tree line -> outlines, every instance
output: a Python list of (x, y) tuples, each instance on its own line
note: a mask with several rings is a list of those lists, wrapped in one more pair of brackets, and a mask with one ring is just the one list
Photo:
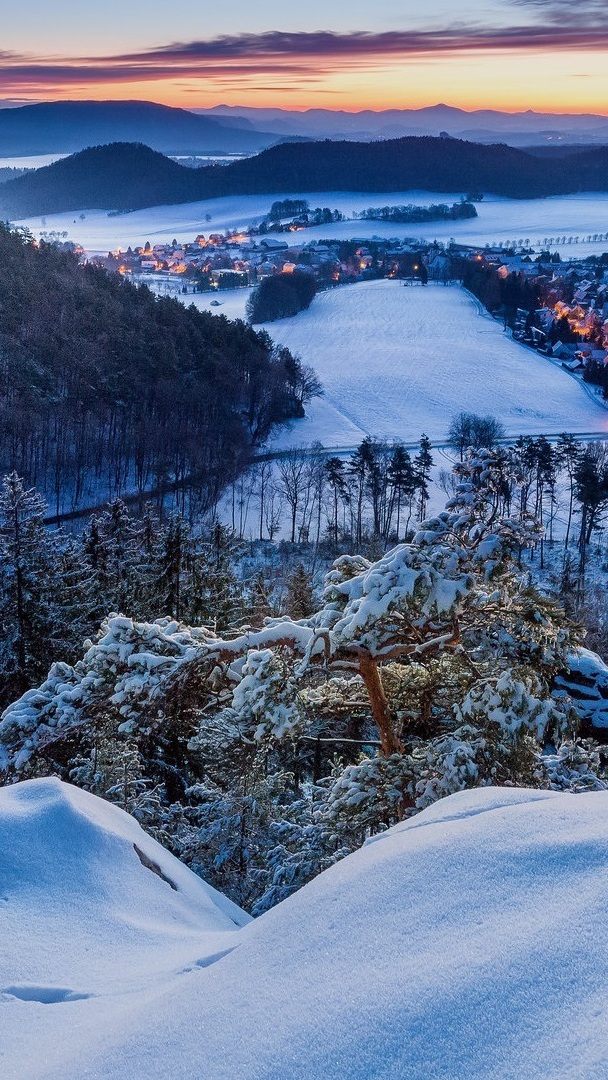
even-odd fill
[(328, 454), (320, 444), (307, 448), (297, 448), (281, 453), (277, 460), (263, 459), (255, 464), (232, 485), (232, 526), (238, 534), (248, 532), (258, 538), (274, 540), (282, 529), (289, 543), (310, 543), (315, 550), (323, 545), (334, 552), (343, 546), (370, 542), (377, 547), (406, 534), (426, 512), (433, 461), (430, 440), (423, 434), (418, 450), (413, 456), (403, 444), (366, 437), (355, 452), (344, 457)]
[[(448, 497), (454, 494), (454, 478), (450, 469), (436, 469), (430, 441), (423, 435), (415, 454), (401, 444), (365, 438), (354, 454), (343, 457), (328, 454), (322, 447), (290, 450), (275, 461), (259, 461), (231, 486), (231, 524), (236, 533), (273, 541), (282, 531), (288, 543), (309, 545), (309, 565), (314, 571), (329, 555), (355, 547), (370, 554), (385, 550), (386, 546), (407, 538), (427, 512), (431, 493), (439, 487)], [(461, 461), (470, 449), (491, 448), (495, 454), (496, 469), (501, 469), (501, 484), (494, 494), (496, 513), (512, 516), (523, 522), (532, 514), (542, 527), (528, 557), (544, 571), (549, 568), (555, 576), (555, 588), (569, 611), (589, 624), (594, 646), (608, 647), (608, 630), (599, 611), (591, 611), (593, 590), (588, 576), (593, 540), (604, 524), (608, 510), (608, 460), (606, 444), (600, 441), (585, 444), (565, 432), (554, 443), (543, 437), (522, 436), (510, 445), (503, 445), (504, 427), (493, 417), (462, 412), (453, 418), (448, 433), (449, 444)]]
[(476, 208), (472, 202), (463, 199), (450, 205), (446, 204), (433, 204), (425, 206), (410, 204), (398, 206), (394, 205), (366, 209), (359, 212), (356, 216), (363, 220), (377, 220), (395, 223), (420, 223), (447, 220), (460, 220), (478, 217)]

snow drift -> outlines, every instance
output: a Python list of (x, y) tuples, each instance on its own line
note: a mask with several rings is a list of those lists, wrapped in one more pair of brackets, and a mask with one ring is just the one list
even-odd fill
[[(1, 1002), (2, 1077), (24, 1080), (125, 1080), (309, 1080), (334, 1077), (344, 1080), (424, 1080), (604, 1077), (608, 1068), (608, 887), (608, 793), (570, 795), (544, 791), (487, 788), (455, 794), (375, 839), (265, 915), (237, 931), (228, 929), (237, 911), (219, 908), (217, 898), (146, 839), (146, 851), (178, 886), (176, 891), (137, 861), (124, 879), (133, 826), (120, 812), (56, 782), (34, 781), (0, 792), (1, 834), (15, 854), (0, 899), (2, 940), (9, 943), (13, 982), (63, 986), (67, 966), (79, 999), (55, 996), (53, 1003), (6, 988)], [(80, 917), (65, 874), (51, 872), (57, 851), (71, 851), (69, 864), (89, 917)], [(140, 938), (141, 952), (113, 948), (106, 931), (110, 924)], [(143, 962), (152, 936), (162, 934), (161, 971)], [(209, 932), (220, 933), (222, 945), (210, 951)], [(74, 963), (65, 962), (66, 942), (79, 955)], [(52, 834), (57, 821), (61, 843)], [(84, 961), (84, 935), (90, 952)]]
[(207, 948), (214, 952), (249, 916), (197, 877), (141, 829), (135, 820), (119, 808), (54, 778), (33, 780), (0, 789), (0, 927), (2, 946), (0, 957), (0, 1006), (17, 1000), (48, 1003), (89, 998), (108, 991), (139, 986), (143, 975), (153, 971), (156, 977), (173, 968), (177, 957)]

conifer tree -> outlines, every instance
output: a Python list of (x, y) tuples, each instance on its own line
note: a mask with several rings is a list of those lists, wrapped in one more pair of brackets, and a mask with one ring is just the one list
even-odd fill
[(410, 455), (403, 446), (398, 445), (392, 450), (388, 471), (388, 478), (392, 487), (391, 500), (391, 512), (389, 516), (389, 529), (392, 525), (393, 509), (396, 514), (396, 534), (398, 540), (401, 533), (401, 515), (404, 502), (411, 499), (415, 491), (416, 478)]
[(308, 618), (313, 612), (315, 604), (312, 578), (300, 562), (287, 578), (287, 593), (285, 603), (285, 611), (294, 619)]
[(55, 582), (56, 550), (54, 543), (43, 527), (47, 506), (34, 489), (27, 490), (15, 472), (4, 478), (0, 495), (0, 616), (2, 628), (2, 644), (0, 648), (0, 665), (5, 701), (7, 693), (21, 692), (42, 673), (52, 653), (52, 643), (56, 638), (56, 614), (53, 596)]
[(275, 613), (272, 601), (272, 587), (261, 568), (254, 576), (248, 586), (247, 592), (246, 613), (248, 619), (254, 627), (261, 627), (265, 619)]
[(170, 615), (179, 620), (182, 616), (185, 604), (183, 594), (188, 545), (191, 537), (191, 533), (188, 525), (180, 514), (174, 513), (169, 518), (161, 534), (156, 561), (157, 566), (156, 571), (155, 592), (158, 599), (159, 611)]
[(245, 614), (242, 588), (234, 573), (233, 561), (240, 546), (233, 532), (215, 519), (207, 536), (198, 540), (191, 548), (189, 559), (189, 582), (188, 619), (193, 624), (204, 625), (223, 633), (238, 624)]
[(574, 472), (581, 455), (581, 448), (572, 434), (563, 433), (559, 436), (556, 448), (556, 459), (558, 468), (565, 468), (569, 481), (569, 495), (568, 514), (566, 532), (564, 540), (564, 549), (568, 550), (574, 503)]
[(575, 497), (579, 504), (581, 519), (579, 538), (579, 574), (578, 600), (581, 604), (584, 598), (587, 551), (593, 531), (598, 525), (602, 515), (608, 505), (608, 462), (603, 448), (588, 446), (573, 471)]
[(429, 494), (429, 484), (433, 462), (431, 442), (427, 436), (423, 434), (420, 440), (420, 448), (414, 460), (414, 466), (416, 474), (416, 481), (418, 493), (418, 505), (419, 519), (421, 520), (425, 517)]
[(348, 500), (348, 490), (346, 470), (343, 460), (337, 457), (331, 457), (325, 462), (324, 473), (330, 488), (332, 503), (331, 534), (334, 545), (337, 547), (339, 531), (339, 511), (340, 503)]

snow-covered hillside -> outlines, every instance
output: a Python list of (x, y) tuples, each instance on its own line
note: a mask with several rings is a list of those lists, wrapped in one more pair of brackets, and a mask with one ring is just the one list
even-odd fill
[[(598, 1080), (608, 1072), (608, 918), (607, 881), (608, 793), (573, 795), (517, 789), (484, 788), (454, 795), (375, 839), (259, 919), (238, 930), (230, 929), (235, 913), (141, 833), (122, 812), (56, 781), (33, 781), (0, 791), (1, 890), (0, 1072), (4, 1080), (282, 1080), (371, 1080), (455, 1080), (553, 1080), (557, 1077)], [(133, 851), (134, 836), (177, 889), (146, 869)]]
[[(605, 233), (608, 228), (608, 194), (592, 192), (544, 199), (516, 200), (488, 196), (477, 205), (478, 217), (470, 220), (437, 222), (429, 224), (399, 224), (376, 221), (349, 221), (309, 229), (297, 235), (300, 243), (320, 238), (381, 237), (419, 237), (446, 242), (452, 237), (462, 243), (475, 245), (530, 241), (533, 246), (547, 239), (565, 255), (582, 257), (603, 252), (608, 248), (607, 242), (558, 244), (558, 239), (579, 237), (581, 241), (591, 234)], [(192, 241), (198, 233), (222, 232), (228, 229), (243, 230), (266, 215), (277, 195), (233, 196), (193, 203), (154, 207), (126, 214), (110, 215), (103, 209), (83, 208), (83, 213), (67, 212), (25, 219), (18, 223), (29, 227), (36, 237), (41, 231), (67, 231), (70, 239), (81, 244), (89, 251), (104, 254), (109, 250), (142, 244), (147, 240), (157, 243)], [(329, 207), (348, 215), (368, 208), (389, 205), (447, 203), (457, 202), (464, 192), (446, 193), (410, 191), (386, 193), (317, 192), (285, 194), (285, 198), (304, 198), (313, 207)]]
[(324, 397), (307, 405), (307, 418), (296, 422), (276, 436), (272, 447), (306, 445), (318, 440), (328, 447), (357, 446), (365, 435), (414, 443), (423, 431), (433, 440), (444, 441), (452, 416), (464, 409), (481, 415), (491, 413), (504, 424), (507, 435), (608, 432), (608, 411), (559, 365), (510, 340), (496, 320), (480, 313), (480, 306), (459, 287), (404, 287), (397, 281), (380, 280), (340, 288), (317, 295), (309, 309), (294, 317), (265, 326), (275, 341), (285, 345), (314, 368), (325, 389)]

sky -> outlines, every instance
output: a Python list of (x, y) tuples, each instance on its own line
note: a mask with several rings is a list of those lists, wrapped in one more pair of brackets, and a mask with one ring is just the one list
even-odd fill
[(2, 35), (0, 46), (0, 104), (13, 105), (45, 100), (90, 99), (144, 99), (187, 108), (209, 108), (221, 104), (298, 109), (325, 108), (355, 111), (362, 109), (417, 108), (442, 102), (466, 109), (496, 108), (508, 111), (589, 112), (608, 114), (608, 0), (423, 0), (307, 0), (296, 5), (286, 0), (144, 0), (52, 0), (0, 0)]

